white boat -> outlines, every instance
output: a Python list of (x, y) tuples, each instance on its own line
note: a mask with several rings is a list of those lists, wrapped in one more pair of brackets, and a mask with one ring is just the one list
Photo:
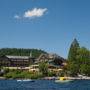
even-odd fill
[(17, 82), (35, 82), (33, 80), (29, 79), (21, 79), (17, 80)]

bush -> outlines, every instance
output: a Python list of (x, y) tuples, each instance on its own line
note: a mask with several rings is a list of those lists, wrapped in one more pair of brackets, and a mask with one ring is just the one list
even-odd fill
[(62, 72), (58, 75), (61, 77), (65, 76), (64, 75), (64, 73)]
[(48, 72), (48, 76), (53, 77), (51, 76), (56, 76), (56, 72)]
[(37, 79), (43, 77), (45, 77), (41, 74), (28, 74), (24, 77), (26, 78)]
[(11, 77), (14, 79), (20, 78), (24, 78), (24, 76), (20, 74), (15, 75), (17, 74), (15, 74)]
[(15, 74), (11, 72), (8, 73), (4, 75), (5, 79), (13, 78), (11, 77)]
[(46, 63), (40, 63), (39, 66), (39, 71), (43, 73), (43, 75), (47, 75), (48, 73), (48, 65), (47, 67)]
[(43, 75), (41, 74), (31, 74), (30, 77), (32, 79), (37, 79), (43, 77)]
[(6, 78), (4, 79), (8, 79), (12, 77), (8, 75), (7, 75), (3, 76)]
[(43, 75), (41, 74), (36, 74), (32, 72), (26, 71), (17, 70), (13, 70), (9, 72), (4, 75), (5, 79), (14, 78), (12, 79), (23, 78), (28, 78), (35, 79), (43, 77)]
[(23, 70), (18, 69), (14, 71), (17, 73), (15, 74), (19, 74), (23, 72)]
[(10, 71), (9, 68), (4, 68), (3, 71), (4, 69), (4, 73), (8, 73)]

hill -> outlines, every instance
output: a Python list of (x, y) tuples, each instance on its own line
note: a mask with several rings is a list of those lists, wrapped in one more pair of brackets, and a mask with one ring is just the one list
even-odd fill
[(30, 49), (16, 48), (3, 48), (1, 49), (0, 50), (0, 56), (4, 55), (8, 55), (21, 56), (29, 56), (31, 51), (32, 51), (32, 54), (34, 58), (36, 58), (42, 53), (48, 53), (43, 50), (34, 49)]

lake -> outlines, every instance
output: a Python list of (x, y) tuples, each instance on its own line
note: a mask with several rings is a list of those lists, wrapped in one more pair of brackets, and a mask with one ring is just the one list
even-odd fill
[(15, 80), (0, 80), (0, 90), (90, 90), (90, 80), (74, 80), (74, 82), (68, 83), (55, 83), (55, 81), (53, 80), (35, 80), (35, 82), (18, 82)]

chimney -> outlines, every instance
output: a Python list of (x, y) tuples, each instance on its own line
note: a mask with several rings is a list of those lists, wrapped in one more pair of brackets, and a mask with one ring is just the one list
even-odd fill
[(32, 58), (32, 52), (31, 50), (30, 55), (29, 57)]

